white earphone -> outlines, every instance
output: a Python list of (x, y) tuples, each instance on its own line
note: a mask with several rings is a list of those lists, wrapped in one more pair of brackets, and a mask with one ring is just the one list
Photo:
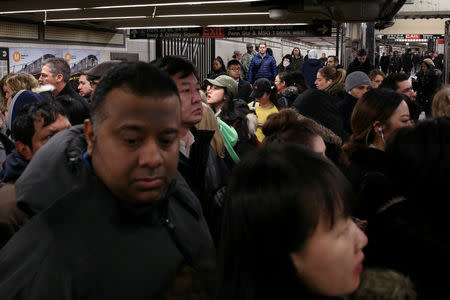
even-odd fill
[(384, 137), (383, 131), (381, 127), (378, 127), (378, 131), (382, 134), (381, 135), (383, 142), (385, 142)]

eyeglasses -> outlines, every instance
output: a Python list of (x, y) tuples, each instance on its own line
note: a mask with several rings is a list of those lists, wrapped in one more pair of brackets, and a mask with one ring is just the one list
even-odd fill
[(366, 229), (368, 225), (368, 221), (366, 220), (362, 220), (355, 217), (351, 217), (353, 221), (356, 225), (361, 231), (365, 232)]
[(92, 87), (93, 87), (99, 83), (99, 80), (90, 80), (89, 82)]

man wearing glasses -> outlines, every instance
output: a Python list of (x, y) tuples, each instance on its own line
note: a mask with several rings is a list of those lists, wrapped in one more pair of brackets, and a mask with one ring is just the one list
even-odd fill
[(251, 102), (250, 97), (249, 99), (252, 89), (249, 82), (241, 78), (241, 74), (242, 68), (241, 64), (238, 60), (234, 59), (229, 61), (227, 65), (227, 69), (228, 75), (236, 81), (238, 85), (238, 98), (243, 100), (247, 102), (247, 103)]

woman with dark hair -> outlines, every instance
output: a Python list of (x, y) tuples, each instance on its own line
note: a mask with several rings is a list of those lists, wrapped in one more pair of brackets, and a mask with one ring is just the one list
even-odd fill
[(311, 119), (305, 117), (301, 117), (294, 109), (283, 109), (278, 113), (270, 115), (263, 126), (262, 130), (265, 136), (263, 144), (268, 145), (274, 143), (294, 143), (302, 145), (306, 148), (318, 153), (320, 153), (325, 156), (326, 146), (317, 123)]
[(262, 131), (262, 127), (268, 116), (273, 113), (277, 113), (281, 107), (278, 103), (277, 90), (275, 86), (272, 86), (269, 80), (265, 78), (260, 78), (255, 81), (252, 88), (253, 90), (250, 97), (256, 99), (248, 104), (249, 109), (256, 114), (257, 118), (257, 128), (255, 134), (257, 138), (261, 144), (264, 139), (264, 135)]
[(302, 72), (298, 71), (292, 71), (294, 72), (287, 73), (282, 79), (284, 80), (286, 88), (280, 93), (286, 98), (288, 103), (288, 107), (292, 107), (293, 102), (294, 102), (298, 95), (302, 93), (306, 90), (308, 89), (303, 75)]
[[(227, 75), (222, 75), (214, 79), (205, 79), (205, 83), (207, 86), (207, 102), (213, 110), (216, 116), (229, 125), (233, 127), (238, 135), (238, 140), (233, 148), (239, 157), (249, 151), (253, 150), (257, 143), (256, 138), (249, 130), (248, 125), (248, 121), (246, 116), (250, 111), (246, 102), (241, 99), (237, 99), (238, 91), (238, 86), (235, 80)], [(230, 168), (234, 165), (228, 151), (225, 160)]]
[(412, 127), (400, 129), (389, 143), (386, 149), (386, 153), (389, 163), (387, 174), (393, 188), (393, 199), (378, 211), (375, 218), (369, 222), (369, 237), (371, 241), (366, 253), (369, 263), (373, 266), (381, 266), (390, 268), (403, 273), (413, 281), (418, 294), (418, 299), (450, 299), (450, 291), (448, 287), (448, 277), (437, 275), (437, 270), (450, 270), (450, 247), (448, 213), (446, 206), (448, 197), (448, 187), (450, 175), (450, 122), (447, 118), (423, 120)]
[(283, 56), (281, 63), (277, 66), (278, 72), (289, 72), (294, 71), (294, 68), (291, 61), (292, 60), (292, 56), (289, 54), (287, 54)]
[(422, 68), (417, 74), (417, 80), (416, 84), (417, 90), (417, 94), (416, 99), (420, 106), (427, 116), (431, 116), (431, 111), (432, 101), (435, 94), (440, 90), (441, 86), (441, 82), (440, 78), (442, 74), (440, 70), (436, 68), (434, 63), (431, 59), (427, 58), (422, 61)]
[(362, 250), (367, 243), (367, 238), (351, 217), (351, 203), (353, 196), (350, 184), (336, 166), (321, 155), (294, 144), (285, 143), (261, 147), (254, 155), (248, 156), (235, 169), (228, 189), (229, 193), (224, 210), (222, 237), (219, 252), (219, 299), (248, 300), (281, 299), (323, 299), (323, 297), (339, 297), (357, 290), (364, 256)]
[(381, 206), (389, 199), (391, 195), (387, 185), (386, 173), (387, 163), (385, 152), (386, 143), (400, 127), (411, 126), (410, 117), (408, 106), (400, 94), (388, 89), (379, 88), (368, 91), (357, 102), (353, 111), (351, 119), (352, 134), (349, 141), (343, 147), (344, 157), (348, 167), (348, 175), (358, 196), (358, 203), (356, 211), (356, 216), (364, 219), (370, 219)]
[(300, 67), (303, 62), (303, 57), (299, 48), (298, 47), (294, 47), (291, 53), (292, 58), (291, 62), (293, 66), (294, 71), (300, 70), (299, 69)]
[(223, 59), (219, 56), (217, 56), (213, 61), (212, 68), (211, 72), (207, 74), (207, 78), (210, 79), (214, 79), (219, 76), (222, 75), (227, 75), (227, 72), (224, 63)]

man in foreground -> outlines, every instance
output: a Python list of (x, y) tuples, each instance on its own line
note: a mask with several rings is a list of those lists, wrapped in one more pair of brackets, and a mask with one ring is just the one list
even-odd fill
[[(78, 147), (84, 153), (69, 162), (62, 161), (49, 167), (48, 171), (66, 179), (52, 179), (62, 183), (51, 187), (60, 190), (59, 195), (52, 192), (31, 193), (43, 198), (52, 205), (34, 218), (13, 237), (0, 253), (0, 295), (6, 299), (153, 299), (162, 294), (175, 277), (177, 272), (183, 264), (193, 265), (214, 256), (212, 242), (198, 202), (181, 177), (176, 175), (178, 160), (180, 120), (180, 102), (175, 84), (168, 76), (146, 63), (138, 62), (118, 65), (107, 73), (98, 84), (93, 98), (91, 119), (84, 122), (85, 139), (76, 134), (81, 125), (55, 136), (54, 143), (48, 143), (37, 155), (45, 153), (52, 145), (67, 144), (67, 140), (79, 142)], [(42, 184), (51, 180), (43, 175)]]

